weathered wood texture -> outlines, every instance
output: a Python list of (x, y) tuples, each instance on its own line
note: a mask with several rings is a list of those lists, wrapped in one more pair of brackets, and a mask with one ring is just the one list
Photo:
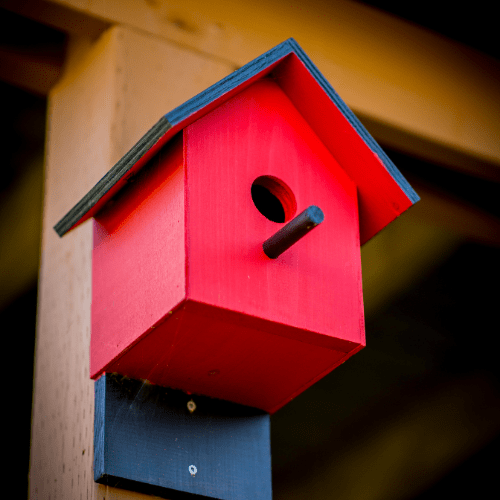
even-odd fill
[(94, 498), (149, 498), (116, 489), (95, 485), (93, 480), (92, 459), (94, 382), (89, 377), (92, 229), (91, 225), (84, 225), (62, 241), (54, 231), (52, 226), (140, 137), (161, 115), (160, 109), (172, 109), (233, 70), (226, 64), (126, 28), (111, 28), (95, 43), (82, 39), (70, 45), (68, 63), (63, 78), (50, 94), (49, 109), (46, 179), (39, 295), (29, 494), (32, 499), (62, 498), (67, 499)]
[[(239, 65), (246, 63), (292, 35), (318, 65), (326, 77), (354, 110), (362, 116), (386, 143), (431, 160), (437, 160), (482, 176), (500, 179), (500, 145), (498, 138), (500, 107), (500, 64), (496, 61), (429, 31), (365, 5), (347, 0), (312, 0), (305, 6), (300, 0), (235, 3), (231, 0), (173, 2), (165, 0), (138, 3), (134, 0), (103, 0), (90, 2), (79, 0), (29, 0), (25, 2), (10, 0), (5, 2), (13, 10), (23, 10), (27, 15), (47, 19), (47, 11), (58, 25), (70, 30), (77, 26), (86, 26), (95, 33), (97, 23), (118, 23), (132, 26)], [(64, 20), (76, 14), (82, 15), (79, 23), (69, 23)]]

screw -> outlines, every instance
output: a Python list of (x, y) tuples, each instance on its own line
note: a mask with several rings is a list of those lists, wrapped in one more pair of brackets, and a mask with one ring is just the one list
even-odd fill
[(196, 406), (195, 402), (191, 399), (187, 404), (187, 407), (190, 413), (192, 413), (196, 410)]
[(194, 465), (190, 465), (188, 468), (188, 469), (190, 473), (193, 477), (196, 475), (197, 471), (197, 467)]

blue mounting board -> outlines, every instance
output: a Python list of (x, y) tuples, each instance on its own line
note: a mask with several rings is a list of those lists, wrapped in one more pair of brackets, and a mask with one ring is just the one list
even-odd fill
[[(95, 384), (94, 459), (94, 478), (96, 482), (120, 488), (133, 490), (171, 499), (211, 498), (233, 500), (253, 499), (272, 500), (270, 437), (270, 416), (261, 410), (200, 396), (194, 396), (113, 374), (104, 374)], [(191, 414), (188, 408), (189, 401), (195, 402), (196, 408)]]

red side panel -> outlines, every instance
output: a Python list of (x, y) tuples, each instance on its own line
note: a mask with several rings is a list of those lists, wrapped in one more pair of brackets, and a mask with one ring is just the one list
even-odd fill
[(95, 377), (105, 370), (110, 361), (133, 344), (167, 313), (185, 298), (185, 251), (184, 172), (182, 161), (182, 136), (179, 136), (158, 154), (123, 191), (95, 217), (94, 227), (92, 322), (91, 349), (91, 376)]

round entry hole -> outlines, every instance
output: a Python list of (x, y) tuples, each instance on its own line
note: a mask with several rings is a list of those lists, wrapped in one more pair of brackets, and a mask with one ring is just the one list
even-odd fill
[(262, 215), (273, 222), (282, 223), (288, 221), (294, 216), (296, 209), (296, 201), (292, 191), (284, 182), (277, 178), (272, 176), (259, 176), (253, 183), (251, 189), (252, 199), (256, 207)]

